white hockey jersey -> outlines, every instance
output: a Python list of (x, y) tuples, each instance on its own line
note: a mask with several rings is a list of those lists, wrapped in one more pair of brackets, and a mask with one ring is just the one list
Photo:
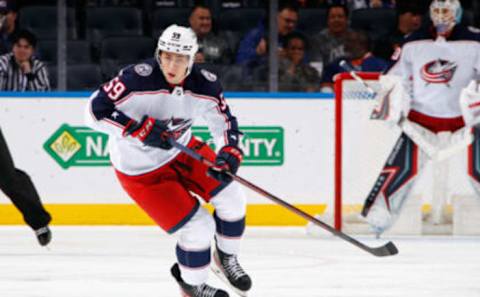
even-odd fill
[[(205, 70), (194, 67), (181, 86), (172, 86), (165, 79), (157, 62), (153, 58), (126, 68), (116, 77), (93, 93), (86, 109), (85, 117), (87, 125), (95, 129), (109, 134), (109, 148), (111, 161), (114, 167), (121, 172), (128, 175), (140, 175), (159, 168), (174, 158), (181, 152), (177, 149), (166, 150), (147, 146), (137, 139), (122, 134), (124, 128), (130, 120), (140, 121), (143, 116), (147, 115), (160, 120), (172, 120), (180, 122), (192, 122), (199, 117), (203, 117), (207, 123), (218, 149), (226, 145), (238, 146), (239, 132), (236, 118), (232, 116), (223, 96), (221, 87), (215, 75)], [(190, 125), (176, 141), (186, 146), (192, 136)]]
[(480, 78), (480, 34), (474, 29), (456, 25), (448, 39), (435, 37), (434, 30), (421, 30), (411, 35), (399, 51), (394, 56), (397, 60), (388, 73), (402, 76), (406, 89), (411, 97), (410, 105), (412, 109), (426, 115), (441, 118), (451, 118), (461, 116), (461, 111), (459, 101), (459, 96), (462, 88), (466, 87), (471, 80)]

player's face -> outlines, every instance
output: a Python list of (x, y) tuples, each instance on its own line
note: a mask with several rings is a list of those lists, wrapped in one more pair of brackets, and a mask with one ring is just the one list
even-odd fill
[(189, 63), (189, 58), (187, 55), (183, 55), (174, 53), (165, 52), (161, 52), (160, 57), (161, 68), (164, 75), (167, 81), (172, 84), (178, 84), (182, 82), (186, 75)]
[(444, 7), (434, 7), (436, 8), (432, 8), (430, 12), (432, 20), (436, 28), (439, 35), (444, 35), (448, 34), (455, 24), (455, 17), (453, 12), (451, 9)]
[(453, 14), (451, 10), (447, 8), (434, 8), (433, 10), (432, 8), (432, 13), (441, 20), (446, 21), (454, 20), (454, 18)]

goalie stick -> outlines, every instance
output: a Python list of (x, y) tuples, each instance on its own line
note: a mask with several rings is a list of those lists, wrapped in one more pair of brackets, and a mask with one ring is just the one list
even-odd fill
[[(378, 257), (391, 256), (398, 253), (398, 249), (391, 241), (379, 247), (370, 247), (344, 233), (317, 219), (309, 214), (281, 199), (241, 177), (228, 171), (224, 172), (231, 177), (235, 181), (280, 205), (292, 212), (311, 222), (338, 237), (371, 254)], [(171, 137), (169, 141), (171, 145), (193, 158), (199, 161), (209, 167), (213, 167), (216, 165), (195, 151), (177, 142)]]
[[(460, 142), (443, 149), (437, 148), (434, 144), (430, 143), (417, 129), (412, 122), (405, 118), (400, 120), (398, 125), (403, 132), (416, 144), (432, 159), (438, 161), (444, 160), (455, 154), (459, 150), (469, 145), (473, 140), (469, 127), (463, 127), (463, 136)], [(348, 65), (347, 61), (343, 60), (338, 65), (345, 70), (358, 82), (362, 84), (365, 88), (374, 98), (378, 93), (364, 80), (360, 76), (356, 74), (354, 69)]]

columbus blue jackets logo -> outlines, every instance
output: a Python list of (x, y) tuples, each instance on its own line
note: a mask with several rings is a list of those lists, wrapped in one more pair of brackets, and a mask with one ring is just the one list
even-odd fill
[(433, 61), (429, 62), (422, 67), (421, 72), (422, 79), (429, 83), (443, 84), (447, 84), (453, 77), (457, 68), (457, 64), (446, 60), (438, 59)]
[(192, 124), (192, 120), (190, 119), (174, 118), (173, 117), (169, 119), (160, 121), (168, 128), (170, 134), (176, 139), (180, 138), (187, 130), (191, 128)]
[(152, 72), (152, 66), (149, 66), (151, 65), (144, 63), (140, 63), (142, 64), (136, 64), (134, 68), (135, 72), (141, 76), (149, 76)]

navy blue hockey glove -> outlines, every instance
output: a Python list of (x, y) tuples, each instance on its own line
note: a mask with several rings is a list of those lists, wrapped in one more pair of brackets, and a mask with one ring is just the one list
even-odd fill
[(227, 171), (235, 175), (238, 170), (241, 162), (243, 158), (243, 153), (241, 149), (237, 147), (233, 146), (224, 146), (219, 152), (216, 157), (215, 162), (215, 166), (208, 169), (208, 175), (214, 178), (223, 183), (229, 183), (232, 181), (232, 177), (225, 172)]
[(169, 138), (173, 136), (169, 130), (166, 122), (158, 120), (154, 118), (145, 115), (139, 123), (133, 120), (129, 122), (123, 131), (123, 135), (126, 136), (130, 135), (131, 136), (137, 138), (146, 145), (163, 149), (168, 150), (172, 148), (172, 146), (169, 141)]

